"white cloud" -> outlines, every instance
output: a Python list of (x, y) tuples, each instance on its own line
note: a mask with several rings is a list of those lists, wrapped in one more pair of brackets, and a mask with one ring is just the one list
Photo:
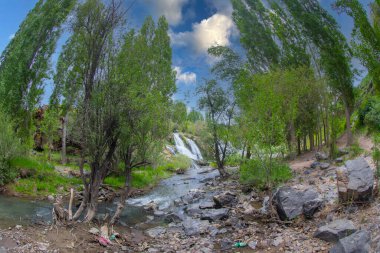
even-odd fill
[(190, 0), (146, 0), (147, 3), (151, 8), (157, 16), (159, 16), (164, 15), (167, 19), (169, 24), (174, 26), (179, 24), (180, 23), (181, 23), (183, 17), (182, 12), (182, 7)]
[(179, 83), (190, 84), (194, 84), (196, 81), (197, 76), (196, 75), (194, 72), (182, 72), (182, 71), (181, 67), (177, 66), (175, 66), (174, 69), (176, 72), (176, 78)]
[(176, 33), (171, 33), (171, 38), (173, 45), (186, 46), (190, 46), (198, 53), (207, 53), (207, 49), (215, 45), (227, 46), (230, 45), (230, 36), (234, 33), (235, 27), (231, 17), (221, 13), (217, 13), (207, 19), (205, 19), (198, 23), (193, 24), (192, 31)]
[(8, 39), (11, 40), (15, 37), (15, 34), (10, 34), (12, 35), (9, 35)]

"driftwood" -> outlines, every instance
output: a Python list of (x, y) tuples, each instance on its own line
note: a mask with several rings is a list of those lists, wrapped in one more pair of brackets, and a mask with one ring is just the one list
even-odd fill
[(74, 195), (74, 190), (72, 189), (71, 188), (70, 195), (69, 210), (63, 207), (63, 201), (62, 196), (57, 196), (56, 201), (53, 205), (52, 216), (54, 225), (65, 225), (70, 221), (72, 220), (72, 206)]

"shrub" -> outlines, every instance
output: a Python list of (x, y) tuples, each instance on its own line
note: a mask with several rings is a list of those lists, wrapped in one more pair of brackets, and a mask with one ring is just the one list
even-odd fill
[(269, 171), (269, 177), (267, 177), (267, 171), (265, 167), (269, 168), (269, 162), (267, 161), (256, 160), (248, 160), (243, 163), (240, 168), (240, 179), (241, 183), (247, 185), (252, 186), (256, 188), (262, 189), (269, 185), (273, 187), (281, 183), (283, 183), (292, 178), (292, 172), (288, 165), (276, 160), (272, 161), (272, 165)]
[(0, 171), (0, 185), (6, 184), (14, 179), (17, 175), (17, 171), (12, 169), (10, 162), (12, 158), (13, 158), (20, 154), (21, 148), (20, 142), (15, 136), (12, 125), (10, 121), (7, 116), (0, 112)]
[(358, 114), (359, 124), (362, 125), (367, 125), (370, 129), (375, 130), (380, 130), (380, 99), (375, 97), (372, 97), (364, 102), (360, 108), (358, 110)]

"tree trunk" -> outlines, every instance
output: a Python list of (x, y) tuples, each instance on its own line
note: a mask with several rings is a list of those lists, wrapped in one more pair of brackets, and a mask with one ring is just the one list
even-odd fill
[(247, 148), (246, 157), (246, 159), (250, 159), (251, 157), (251, 148), (248, 144)]
[(289, 127), (290, 135), (290, 146), (289, 144), (290, 153), (292, 153), (296, 145), (297, 141), (295, 127), (293, 122), (292, 120)]
[(351, 121), (350, 123), (351, 114), (349, 106), (345, 104), (345, 109), (346, 125), (346, 129), (347, 141), (346, 145), (351, 147), (353, 140), (351, 128)]
[(125, 183), (123, 192), (121, 194), (119, 202), (117, 205), (117, 207), (115, 213), (112, 218), (110, 223), (113, 225), (114, 224), (118, 221), (122, 212), (125, 207), (126, 203), (126, 200), (129, 194), (131, 188), (132, 176), (132, 168), (126, 164), (125, 167)]
[(61, 156), (61, 160), (62, 164), (66, 164), (67, 163), (66, 150), (66, 145), (67, 133), (67, 129), (68, 113), (66, 113), (62, 120), (62, 141)]
[(310, 149), (311, 152), (314, 148), (314, 135), (315, 134), (311, 133), (309, 135)]
[(307, 139), (306, 134), (303, 138), (303, 149), (305, 153), (307, 150)]
[(299, 137), (297, 137), (297, 151), (298, 155), (301, 155), (301, 141)]

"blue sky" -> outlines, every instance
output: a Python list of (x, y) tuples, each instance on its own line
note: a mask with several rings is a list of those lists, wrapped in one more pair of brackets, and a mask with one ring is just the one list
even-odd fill
[[(232, 9), (229, 0), (137, 0), (128, 13), (127, 22), (127, 27), (134, 28), (139, 28), (147, 15), (151, 15), (156, 19), (162, 15), (166, 16), (170, 25), (170, 35), (172, 40), (173, 56), (173, 66), (177, 71), (177, 92), (173, 98), (186, 101), (189, 107), (196, 107), (196, 99), (194, 99), (194, 92), (197, 82), (202, 82), (202, 79), (209, 77), (209, 69), (214, 60), (206, 52), (207, 48), (215, 44), (230, 46), (235, 48), (239, 48), (239, 34), (231, 19)], [(0, 0), (0, 24), (2, 24), (0, 31), (0, 52), (4, 49), (17, 30), (19, 25), (38, 0)], [(334, 0), (320, 0), (322, 6), (328, 10), (337, 20), (341, 27), (342, 32), (349, 38), (353, 24), (352, 19), (343, 14), (339, 14), (330, 8)], [(51, 92), (51, 84), (47, 81), (46, 90), (46, 94), (42, 102), (46, 103)], [(62, 39), (57, 47), (57, 51), (53, 58), (53, 64), (57, 57), (60, 47), (63, 42)], [(129, 6), (134, 0), (125, 0), (126, 6)], [(368, 6), (369, 0), (360, 1), (366, 6)], [(361, 67), (358, 63), (354, 62), (354, 66)]]

